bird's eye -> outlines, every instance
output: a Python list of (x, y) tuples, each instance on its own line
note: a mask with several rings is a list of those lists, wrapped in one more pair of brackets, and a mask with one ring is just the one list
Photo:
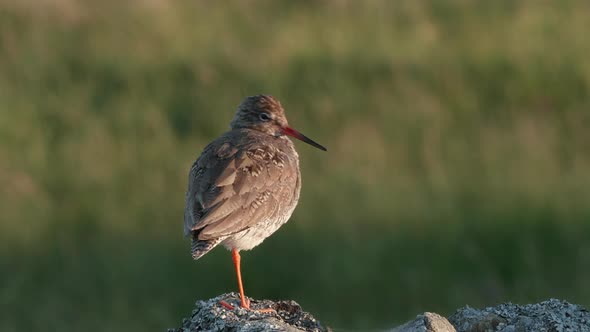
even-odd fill
[(270, 120), (271, 118), (269, 114), (264, 112), (259, 114), (259, 118), (260, 120), (265, 122)]

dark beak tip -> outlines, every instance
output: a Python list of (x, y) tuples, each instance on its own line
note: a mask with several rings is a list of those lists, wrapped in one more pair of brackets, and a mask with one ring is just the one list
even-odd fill
[(283, 127), (283, 133), (289, 136), (293, 137), (313, 146), (323, 151), (327, 151), (327, 149), (323, 146), (314, 141), (297, 131), (289, 127), (285, 127), (284, 129)]
[(307, 143), (323, 151), (327, 152), (327, 148), (317, 143), (313, 142), (314, 143), (306, 142)]

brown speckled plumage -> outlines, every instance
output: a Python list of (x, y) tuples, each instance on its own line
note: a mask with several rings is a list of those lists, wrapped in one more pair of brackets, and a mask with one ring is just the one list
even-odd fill
[(248, 250), (256, 246), (273, 233), (289, 219), (298, 201), (301, 185), (298, 155), (292, 142), (286, 135), (301, 139), (321, 149), (326, 149), (289, 128), (282, 105), (271, 96), (260, 95), (247, 98), (241, 103), (235, 116), (231, 123), (231, 130), (209, 144), (190, 169), (184, 220), (184, 234), (192, 238), (192, 257), (197, 260), (220, 243), (229, 249)]

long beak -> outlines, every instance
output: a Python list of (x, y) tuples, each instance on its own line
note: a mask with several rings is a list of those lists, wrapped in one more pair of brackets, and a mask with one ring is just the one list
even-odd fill
[(298, 139), (315, 147), (321, 150), (326, 151), (328, 150), (323, 146), (319, 144), (302, 134), (296, 130), (289, 127), (283, 127), (282, 130), (284, 134)]

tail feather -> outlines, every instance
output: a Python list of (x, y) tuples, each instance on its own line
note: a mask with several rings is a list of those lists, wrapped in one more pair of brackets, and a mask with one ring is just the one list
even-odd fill
[(192, 238), (191, 250), (191, 254), (193, 259), (196, 260), (200, 258), (204, 255), (211, 250), (221, 242), (221, 239), (204, 240), (200, 240), (195, 237)]

